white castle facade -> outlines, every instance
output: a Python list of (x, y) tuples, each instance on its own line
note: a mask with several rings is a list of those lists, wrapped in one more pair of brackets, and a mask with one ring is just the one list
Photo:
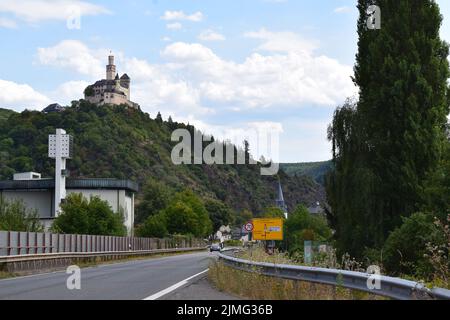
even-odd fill
[(116, 71), (116, 66), (114, 63), (114, 56), (110, 55), (108, 58), (109, 63), (106, 67), (106, 79), (100, 80), (86, 88), (84, 92), (85, 99), (91, 103), (99, 105), (111, 104), (114, 105), (126, 105), (133, 108), (139, 108), (138, 104), (131, 101), (130, 96), (131, 78), (125, 73), (119, 79), (119, 75)]

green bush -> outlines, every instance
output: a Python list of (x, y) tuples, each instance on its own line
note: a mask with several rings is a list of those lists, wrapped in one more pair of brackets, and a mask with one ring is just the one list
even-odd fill
[(94, 96), (95, 93), (93, 87), (91, 86), (89, 86), (85, 88), (84, 93), (85, 95), (89, 97)]
[(272, 206), (265, 209), (263, 215), (264, 218), (285, 218), (285, 216), (284, 211), (277, 207)]
[(392, 232), (389, 236), (383, 248), (383, 263), (388, 272), (395, 274), (404, 274), (415, 275), (427, 278), (432, 272), (432, 266), (429, 261), (425, 258), (428, 243), (438, 244), (444, 242), (443, 234), (439, 230), (434, 223), (433, 216), (423, 213), (414, 213), (411, 217), (403, 219), (403, 224)]
[(239, 240), (227, 240), (224, 242), (225, 246), (233, 247), (237, 247), (242, 246), (242, 242)]
[(291, 254), (296, 254), (299, 252), (303, 252), (304, 246), (304, 241), (310, 240), (311, 241), (321, 241), (325, 242), (330, 240), (332, 235), (332, 231), (323, 217), (311, 215), (305, 206), (299, 205), (293, 212), (289, 214), (288, 218), (285, 222), (285, 234), (284, 245)]
[(139, 235), (147, 237), (164, 237), (168, 235), (191, 235), (198, 238), (207, 236), (212, 233), (213, 228), (211, 220), (202, 200), (190, 190), (186, 190), (176, 194), (172, 199), (168, 200), (168, 205), (162, 210), (158, 214), (148, 217), (142, 225), (137, 230)]
[(37, 232), (41, 232), (44, 230), (43, 226), (40, 222), (39, 216), (36, 210), (28, 210), (22, 201), (9, 201), (5, 200), (1, 195), (0, 197), (0, 230), (11, 231), (20, 231)]
[(213, 230), (215, 231), (219, 230), (221, 226), (227, 226), (233, 222), (233, 212), (226, 204), (221, 201), (213, 199), (207, 199), (205, 202), (205, 207), (213, 224)]
[(143, 199), (136, 208), (136, 216), (135, 223), (139, 224), (145, 221), (149, 217), (155, 215), (160, 211), (165, 208), (166, 208), (169, 202), (170, 189), (163, 183), (152, 178), (151, 177), (143, 187)]
[(163, 238), (168, 235), (168, 231), (166, 226), (167, 222), (164, 214), (161, 213), (156, 215), (150, 216), (137, 230), (137, 236), (142, 237), (152, 237)]
[(52, 231), (59, 233), (74, 234), (104, 235), (115, 236), (125, 236), (127, 232), (124, 223), (124, 218), (122, 213), (114, 213), (108, 203), (95, 196), (91, 197), (89, 201), (81, 194), (71, 194), (61, 206), (62, 212), (55, 220), (52, 227)]

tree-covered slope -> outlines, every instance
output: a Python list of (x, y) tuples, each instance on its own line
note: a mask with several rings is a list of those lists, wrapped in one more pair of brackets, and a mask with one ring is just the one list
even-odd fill
[(0, 125), (7, 119), (8, 119), (10, 115), (14, 113), (14, 111), (7, 109), (0, 108)]
[(290, 176), (301, 175), (307, 176), (311, 178), (320, 184), (324, 185), (325, 181), (325, 176), (333, 167), (332, 161), (324, 161), (322, 162), (296, 163), (286, 163), (280, 164), (281, 169)]
[[(159, 119), (153, 120), (148, 114), (118, 106), (100, 107), (82, 101), (75, 106), (69, 107), (63, 112), (46, 114), (35, 111), (25, 111), (21, 113), (12, 113), (0, 127), (0, 179), (11, 179), (13, 173), (23, 171), (39, 171), (45, 176), (53, 176), (54, 170), (53, 161), (47, 157), (47, 143), (48, 135), (54, 132), (56, 128), (62, 128), (75, 137), (74, 158), (68, 162), (68, 167), (73, 177), (90, 177), (131, 179), (137, 181), (142, 187), (149, 178), (160, 181), (175, 191), (187, 188), (193, 190), (203, 198), (219, 199), (237, 211), (247, 209), (257, 215), (266, 207), (275, 204), (277, 176), (266, 177), (260, 175), (260, 167), (256, 165), (183, 165), (175, 166), (171, 160), (171, 150), (176, 143), (170, 141), (172, 130), (179, 128), (185, 128), (191, 131), (195, 130), (192, 126), (171, 122), (164, 122)], [(279, 176), (283, 185), (288, 206), (293, 209), (297, 204), (303, 203), (308, 204), (325, 199), (322, 187), (311, 179), (304, 177), (290, 177), (281, 170)], [(138, 202), (142, 195), (142, 190), (138, 195)]]

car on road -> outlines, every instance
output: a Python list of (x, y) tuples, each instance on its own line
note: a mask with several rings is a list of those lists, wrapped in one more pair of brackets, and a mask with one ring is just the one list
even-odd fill
[(221, 251), (221, 247), (220, 244), (212, 244), (210, 248), (210, 252), (214, 252), (215, 251), (219, 252)]

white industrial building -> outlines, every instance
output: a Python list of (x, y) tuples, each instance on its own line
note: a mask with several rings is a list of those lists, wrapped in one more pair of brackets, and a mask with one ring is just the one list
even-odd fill
[(14, 174), (13, 180), (5, 181), (0, 181), (0, 196), (9, 201), (14, 200), (19, 200), (23, 202), (27, 208), (37, 210), (41, 220), (47, 230), (52, 225), (53, 221), (60, 213), (60, 205), (70, 193), (80, 193), (89, 200), (91, 196), (97, 196), (108, 203), (114, 212), (123, 212), (125, 221), (124, 222), (129, 235), (133, 236), (134, 214), (134, 195), (138, 190), (138, 184), (128, 180), (106, 179), (80, 179), (68, 178), (68, 172), (66, 169), (66, 160), (71, 159), (73, 155), (73, 137), (69, 135), (62, 129), (57, 129), (55, 134), (49, 136), (48, 157), (55, 159), (55, 178), (42, 178), (40, 173), (32, 172), (20, 173)]
[[(9, 201), (14, 200), (21, 200), (29, 209), (36, 209), (46, 229), (50, 227), (55, 217), (55, 179), (50, 179), (32, 178), (37, 173), (26, 173), (15, 176), (16, 180), (0, 181), (0, 196)], [(108, 203), (114, 212), (119, 212), (120, 208), (123, 208), (125, 222), (129, 235), (132, 233), (134, 221), (134, 195), (138, 190), (137, 184), (128, 180), (104, 179), (76, 179), (66, 178), (66, 194), (76, 193), (80, 193), (88, 199), (92, 196), (97, 196)], [(22, 178), (27, 175), (30, 178)]]

